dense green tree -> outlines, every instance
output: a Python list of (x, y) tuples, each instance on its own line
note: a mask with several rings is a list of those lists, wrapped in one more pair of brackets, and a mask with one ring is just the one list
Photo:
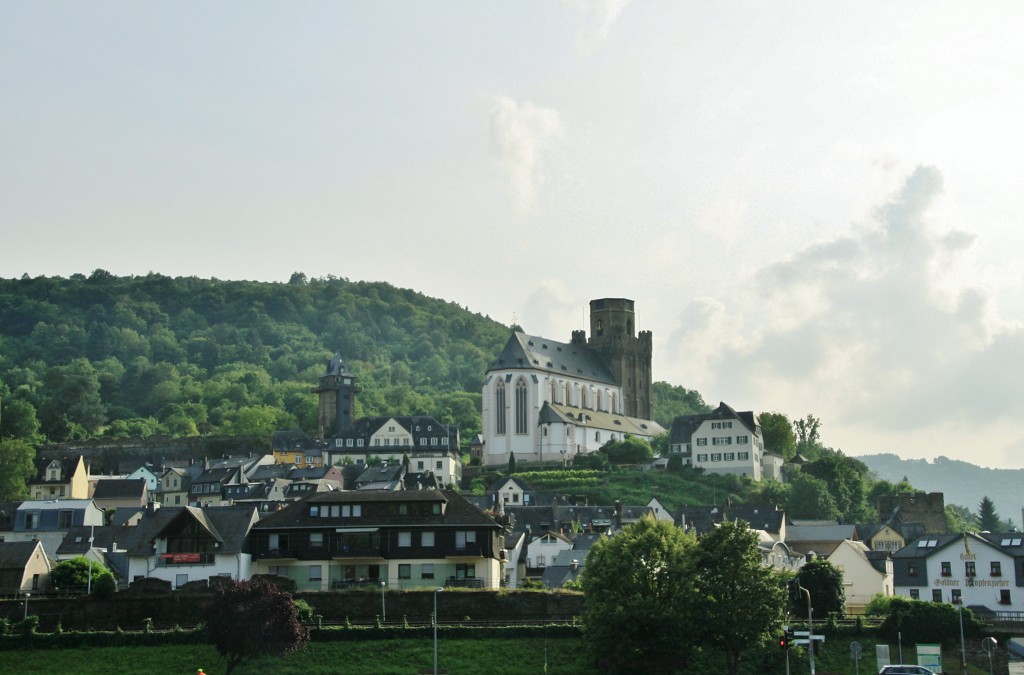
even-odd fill
[(978, 526), (981, 531), (996, 532), (1003, 531), (1003, 524), (1002, 520), (996, 511), (994, 503), (988, 496), (984, 496), (979, 504), (978, 511)]
[(304, 649), (309, 639), (309, 630), (298, 621), (298, 613), (290, 595), (282, 592), (259, 576), (250, 581), (232, 581), (218, 585), (203, 614), (208, 640), (227, 661), (226, 675), (230, 674), (243, 660), (259, 655), (283, 656), (297, 650)]
[(698, 392), (679, 386), (675, 386), (662, 381), (652, 383), (652, 415), (655, 421), (667, 429), (671, 427), (672, 421), (679, 416), (710, 412), (710, 408)]
[(960, 532), (973, 531), (977, 530), (977, 521), (975, 517), (968, 508), (959, 505), (951, 504), (947, 504), (944, 509), (948, 532)]
[(97, 372), (87, 359), (79, 358), (64, 366), (55, 366), (49, 369), (44, 377), (45, 398), (39, 412), (40, 422), (45, 433), (52, 440), (67, 440), (83, 433), (89, 435), (94, 434), (105, 420), (105, 407), (100, 394), (100, 385)]
[[(845, 615), (845, 594), (842, 572), (827, 560), (822, 558), (816, 558), (801, 567), (796, 576), (800, 586), (810, 591), (813, 616), (815, 620), (823, 620), (831, 616), (842, 619)], [(794, 604), (792, 611), (795, 616), (806, 616), (807, 612), (806, 597), (801, 593), (799, 598), (793, 598)]]
[(796, 452), (811, 460), (816, 459), (819, 455), (822, 448), (820, 436), (821, 420), (813, 415), (809, 414), (805, 417), (794, 421), (793, 425), (796, 436)]
[(791, 486), (787, 509), (787, 515), (794, 518), (838, 519), (841, 515), (827, 484), (823, 481), (811, 475), (800, 472), (795, 474), (790, 482)]
[(759, 414), (759, 422), (761, 427), (765, 450), (782, 456), (788, 461), (796, 455), (796, 439), (793, 424), (786, 414), (776, 412), (767, 412)]
[(981, 636), (982, 625), (974, 616), (970, 609), (966, 607), (959, 608), (947, 603), (913, 600), (902, 597), (894, 597), (889, 604), (888, 613), (880, 628), (880, 632), (887, 640), (894, 642), (899, 639), (908, 644), (935, 642), (959, 642), (961, 619), (965, 637), (971, 638)]
[(652, 448), (647, 442), (632, 436), (626, 436), (625, 438), (606, 442), (599, 450), (608, 457), (609, 462), (616, 464), (638, 464), (652, 461), (654, 454)]
[(84, 593), (91, 588), (94, 593), (106, 584), (101, 580), (106, 577), (111, 581), (115, 581), (112, 572), (99, 562), (83, 556), (79, 556), (57, 563), (52, 569), (50, 579), (51, 586), (65, 593)]
[(696, 608), (701, 617), (700, 628), (704, 643), (718, 648), (724, 655), (727, 672), (734, 675), (738, 672), (743, 652), (763, 646), (781, 623), (785, 594), (780, 578), (770, 568), (763, 565), (758, 546), (758, 536), (743, 522), (725, 521), (716, 529), (700, 538), (697, 551), (697, 591)]
[(40, 439), (40, 425), (35, 408), (30, 402), (17, 398), (12, 398), (8, 396), (0, 400), (0, 439), (11, 438), (33, 442)]
[(640, 522), (626, 527), (616, 537), (599, 539), (591, 549), (581, 576), (586, 602), (584, 633), (601, 669), (610, 672), (666, 673), (684, 670), (695, 643), (701, 617), (696, 608), (696, 577), (697, 543), (694, 537), (669, 523), (645, 516)]
[(825, 482), (844, 522), (854, 523), (872, 520), (876, 509), (867, 505), (866, 494), (866, 479), (869, 472), (863, 462), (846, 456), (839, 452), (823, 449), (818, 459), (803, 466), (802, 472), (820, 479)]
[(34, 460), (36, 455), (34, 447), (25, 440), (13, 438), (6, 440), (0, 441), (0, 501), (13, 501), (22, 500), (28, 497), (27, 481), (31, 479), (35, 472)]

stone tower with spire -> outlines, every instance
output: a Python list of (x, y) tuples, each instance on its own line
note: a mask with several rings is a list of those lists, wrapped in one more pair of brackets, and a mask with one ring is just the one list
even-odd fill
[(357, 379), (345, 365), (338, 352), (327, 363), (326, 370), (320, 378), (318, 386), (311, 390), (319, 396), (318, 425), (318, 436), (322, 439), (337, 435), (352, 429), (355, 417), (355, 397), (362, 389), (357, 383)]

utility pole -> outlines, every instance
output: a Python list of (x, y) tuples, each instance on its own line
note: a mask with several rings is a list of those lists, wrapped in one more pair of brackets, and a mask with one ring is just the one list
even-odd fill
[(799, 582), (797, 587), (807, 596), (808, 616), (808, 646), (810, 675), (815, 675), (814, 635), (813, 628), (813, 612), (811, 602), (811, 595), (809, 590), (799, 585)]

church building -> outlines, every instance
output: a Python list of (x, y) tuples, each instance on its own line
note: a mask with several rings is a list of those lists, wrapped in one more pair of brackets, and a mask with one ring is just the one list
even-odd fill
[(621, 440), (626, 434), (646, 440), (665, 430), (651, 419), (652, 365), (652, 332), (635, 330), (634, 300), (608, 298), (590, 301), (590, 339), (583, 330), (574, 331), (568, 344), (515, 331), (488, 370), (482, 390), (483, 465), (506, 464), (513, 453), (517, 461), (568, 461), (578, 455), (592, 453), (610, 440)]

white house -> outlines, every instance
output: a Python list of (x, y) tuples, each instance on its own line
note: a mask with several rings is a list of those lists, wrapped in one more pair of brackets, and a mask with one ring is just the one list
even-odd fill
[(573, 544), (569, 538), (557, 532), (546, 531), (529, 541), (527, 552), (527, 568), (542, 568), (553, 563), (560, 552), (572, 550)]
[(244, 552), (244, 543), (249, 530), (258, 520), (256, 509), (248, 506), (217, 507), (203, 508), (186, 506), (157, 508), (154, 503), (146, 512), (135, 527), (127, 530), (125, 539), (128, 561), (128, 578), (129, 582), (144, 578), (157, 578), (171, 582), (174, 588), (179, 588), (190, 581), (207, 580), (212, 577), (229, 577), (235, 580), (245, 580), (251, 576), (251, 554)]
[(842, 572), (846, 603), (846, 610), (849, 615), (863, 614), (864, 610), (873, 597), (877, 595), (888, 596), (894, 595), (893, 562), (886, 552), (873, 552), (864, 544), (858, 541), (844, 540), (826, 559)]
[(991, 612), (1024, 611), (1024, 591), (1017, 584), (1017, 561), (1024, 559), (1024, 537), (1021, 533), (976, 535), (971, 533), (937, 535), (928, 533), (893, 554), (895, 594), (917, 599), (944, 602), (962, 603), (974, 609)]
[(761, 428), (753, 411), (737, 412), (722, 401), (718, 408), (709, 413), (676, 417), (673, 423), (669, 441), (670, 451), (681, 453), (684, 464), (704, 469), (709, 473), (738, 475), (749, 477), (755, 481), (760, 481), (764, 471), (763, 463), (764, 447)]

